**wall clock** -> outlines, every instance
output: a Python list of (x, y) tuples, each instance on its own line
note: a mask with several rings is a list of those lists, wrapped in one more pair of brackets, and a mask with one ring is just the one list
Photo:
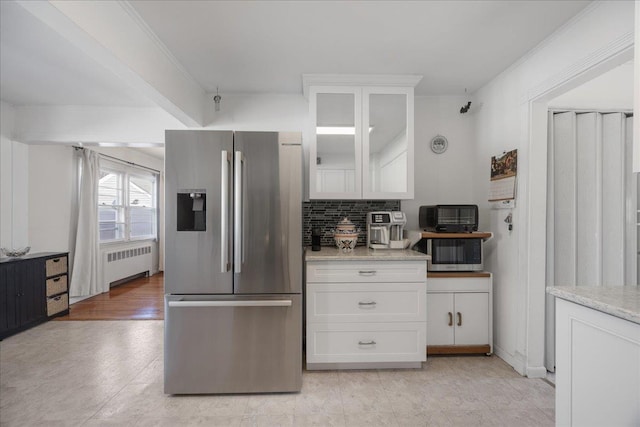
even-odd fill
[(431, 149), (434, 153), (439, 154), (444, 153), (447, 149), (448, 145), (448, 141), (447, 138), (441, 135), (438, 135), (433, 138), (432, 139), (430, 145), (431, 145)]

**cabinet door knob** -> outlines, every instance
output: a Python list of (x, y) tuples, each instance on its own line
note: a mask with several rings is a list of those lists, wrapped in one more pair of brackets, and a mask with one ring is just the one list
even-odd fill
[(457, 321), (457, 326), (461, 326), (462, 324), (462, 316), (460, 312), (457, 312), (458, 322)]
[(449, 320), (448, 322), (448, 326), (453, 326), (453, 316), (452, 312), (448, 312), (448, 316)]

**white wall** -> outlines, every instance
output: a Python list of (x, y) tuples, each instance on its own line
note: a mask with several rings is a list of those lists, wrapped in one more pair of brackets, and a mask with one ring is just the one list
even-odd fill
[(15, 139), (25, 143), (36, 143), (51, 142), (67, 144), (82, 144), (103, 143), (126, 144), (164, 144), (164, 129), (170, 128), (177, 129), (183, 129), (184, 125), (164, 111), (158, 108), (115, 107), (67, 106), (22, 106), (16, 108), (15, 127)]
[[(540, 113), (545, 121), (547, 103), (541, 112), (533, 108), (533, 101), (552, 92), (573, 79), (584, 78), (608, 60), (624, 54), (631, 49), (633, 42), (633, 2), (595, 2), (515, 64), (478, 91), (474, 96), (483, 106), (476, 116), (478, 149), (475, 164), (475, 191), (481, 203), (482, 226), (493, 232), (495, 237), (487, 246), (486, 256), (487, 266), (494, 274), (494, 336), (496, 353), (522, 373), (532, 376), (544, 376), (544, 358), (545, 240), (546, 208), (546, 127), (532, 127), (532, 120), (538, 120)], [(491, 156), (514, 148), (518, 148), (518, 182), (516, 207), (513, 211), (515, 229), (510, 233), (503, 221), (508, 211), (490, 211), (486, 199), (489, 181), (488, 163)]]
[[(28, 231), (33, 252), (54, 251), (69, 251), (71, 266), (73, 262), (77, 221), (78, 173), (78, 160), (71, 145), (50, 144), (28, 145), (28, 176), (29, 188)], [(122, 147), (107, 148), (101, 147), (91, 147), (94, 151), (163, 172), (163, 161), (145, 154), (135, 149)], [(162, 255), (157, 242), (152, 242), (152, 262), (151, 275), (161, 269), (159, 259)], [(111, 251), (139, 246), (139, 241), (130, 243), (117, 243), (105, 245), (100, 251)], [(103, 270), (99, 268), (99, 277), (103, 277)]]
[(71, 146), (53, 145), (30, 145), (29, 150), (29, 223), (28, 227), (32, 252), (58, 251), (68, 252), (74, 245), (76, 221), (77, 181), (77, 164), (74, 159), (74, 150)]
[(21, 248), (29, 245), (28, 224), (28, 155), (27, 146), (15, 140), (14, 135), (15, 108), (4, 102), (0, 102), (0, 247), (11, 248)]
[[(474, 183), (477, 178), (473, 175), (476, 153), (476, 144), (475, 125), (473, 104), (469, 113), (459, 114), (460, 107), (469, 101), (469, 97), (457, 96), (446, 96), (428, 97), (416, 96), (415, 101), (414, 153), (415, 171), (415, 181), (414, 200), (403, 200), (401, 206), (407, 217), (407, 229), (419, 229), (418, 214), (420, 205), (443, 204), (474, 204), (480, 201), (474, 191)], [(438, 134), (445, 136), (448, 141), (448, 150), (441, 154), (435, 154), (431, 149), (429, 141)]]
[[(414, 131), (415, 157), (415, 199), (402, 201), (402, 208), (407, 214), (408, 228), (418, 229), (418, 210), (420, 205), (438, 203), (475, 203), (476, 198), (472, 184), (474, 180), (472, 175), (475, 153), (474, 110), (466, 114), (459, 114), (460, 107), (468, 101), (469, 97), (457, 96), (439, 96), (437, 97), (415, 97), (415, 127)], [(310, 123), (308, 101), (301, 95), (267, 95), (223, 95), (220, 112), (214, 112), (212, 101), (206, 116), (206, 128), (215, 129), (293, 131), (303, 131), (303, 146), (305, 150), (305, 170), (308, 170), (308, 138)], [(449, 142), (449, 149), (443, 154), (437, 155), (430, 150), (430, 140), (438, 134), (445, 135)]]
[(634, 73), (634, 65), (632, 60), (593, 79), (586, 83), (563, 94), (555, 98), (549, 102), (549, 107), (556, 109), (570, 109), (574, 110), (585, 109), (615, 111), (628, 111), (633, 110), (634, 93), (633, 89)]
[(634, 115), (633, 130), (634, 139), (633, 140), (633, 171), (640, 173), (640, 92), (640, 2), (636, 0), (635, 13), (635, 40), (634, 47), (635, 57), (634, 80), (634, 111), (637, 113)]

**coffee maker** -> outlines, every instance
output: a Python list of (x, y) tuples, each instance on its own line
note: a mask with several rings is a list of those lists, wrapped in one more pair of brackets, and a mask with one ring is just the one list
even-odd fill
[(369, 212), (367, 215), (367, 247), (374, 249), (402, 249), (406, 246), (403, 237), (403, 231), (406, 224), (406, 217), (404, 213), (400, 211), (394, 211), (392, 212)]

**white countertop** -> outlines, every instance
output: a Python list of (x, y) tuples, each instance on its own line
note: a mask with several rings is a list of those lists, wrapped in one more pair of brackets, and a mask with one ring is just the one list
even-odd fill
[(370, 249), (364, 246), (358, 246), (351, 252), (343, 252), (335, 247), (322, 247), (320, 251), (312, 251), (310, 247), (305, 248), (305, 261), (334, 261), (338, 260), (347, 261), (408, 261), (412, 260), (423, 261), (429, 260), (430, 256), (410, 249)]
[(556, 286), (554, 287), (547, 287), (546, 291), (553, 296), (585, 306), (635, 323), (640, 324), (640, 287), (636, 286), (600, 287), (574, 286)]

